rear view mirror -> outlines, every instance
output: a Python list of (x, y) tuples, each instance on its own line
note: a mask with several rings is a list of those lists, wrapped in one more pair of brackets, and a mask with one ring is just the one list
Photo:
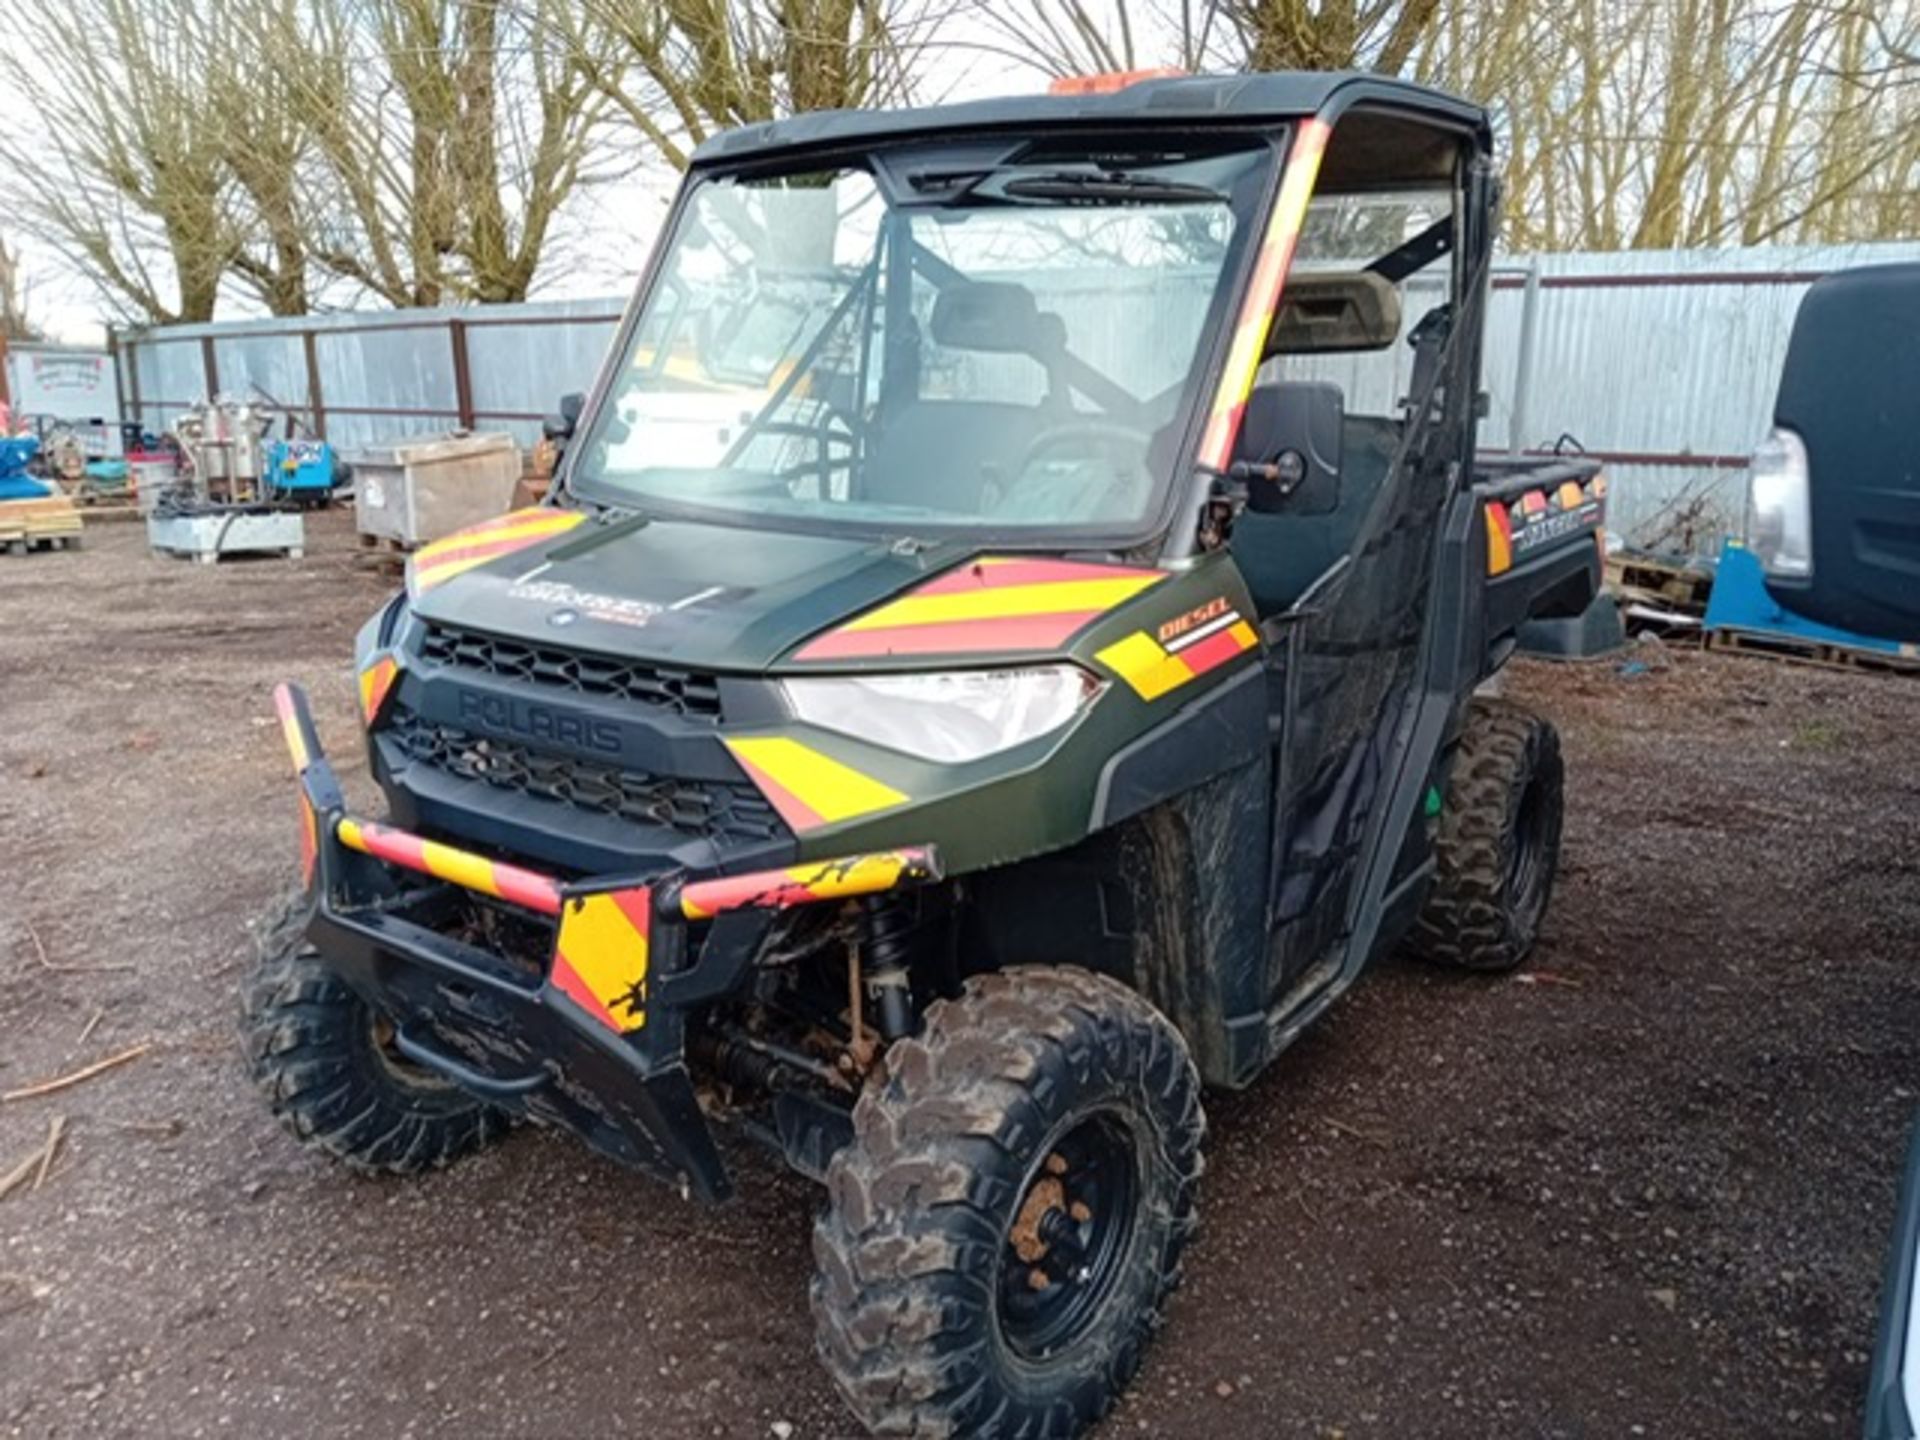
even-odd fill
[(1307, 272), (1289, 275), (1267, 342), (1266, 354), (1334, 353), (1385, 349), (1399, 336), (1402, 317), (1401, 292), (1382, 275), (1369, 271), (1345, 272)]
[(1327, 514), (1337, 508), (1343, 459), (1344, 401), (1340, 386), (1327, 382), (1270, 382), (1255, 385), (1246, 405), (1231, 475), (1247, 485), (1247, 507), (1256, 513)]
[(1039, 353), (1050, 338), (1064, 343), (1063, 327), (1055, 336), (1058, 321), (1050, 328), (1038, 310), (1033, 292), (1020, 285), (1006, 282), (956, 281), (938, 291), (930, 319), (931, 338), (942, 347), (986, 353)]
[(558, 413), (547, 416), (543, 422), (543, 434), (548, 440), (561, 441), (572, 437), (575, 431), (584, 408), (585, 398), (584, 393), (574, 392), (561, 397)]

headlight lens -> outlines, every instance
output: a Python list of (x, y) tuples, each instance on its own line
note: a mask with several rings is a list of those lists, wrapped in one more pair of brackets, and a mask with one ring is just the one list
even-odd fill
[(1794, 431), (1775, 428), (1755, 451), (1750, 466), (1748, 544), (1766, 572), (1778, 578), (1805, 579), (1812, 575), (1811, 533), (1808, 459), (1804, 443)]
[(788, 679), (781, 683), (795, 715), (804, 722), (934, 761), (960, 763), (979, 759), (1053, 732), (1066, 724), (1098, 694), (1101, 684), (1087, 672), (1069, 663), (1011, 669)]

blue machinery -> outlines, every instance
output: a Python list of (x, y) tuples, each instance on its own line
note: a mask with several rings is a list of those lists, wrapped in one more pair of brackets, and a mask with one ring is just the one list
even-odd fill
[(271, 496), (313, 504), (326, 504), (335, 482), (336, 455), (327, 441), (312, 439), (286, 439), (270, 443), (266, 449), (263, 487)]

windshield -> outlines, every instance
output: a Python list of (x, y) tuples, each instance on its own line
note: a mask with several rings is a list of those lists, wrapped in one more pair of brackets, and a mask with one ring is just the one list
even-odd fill
[(1171, 474), (1201, 366), (1273, 152), (1265, 141), (1096, 152), (1024, 143), (891, 152), (866, 166), (695, 182), (607, 394), (572, 461), (571, 482), (588, 496), (647, 511), (914, 534), (944, 530), (1132, 533), (1150, 517)]

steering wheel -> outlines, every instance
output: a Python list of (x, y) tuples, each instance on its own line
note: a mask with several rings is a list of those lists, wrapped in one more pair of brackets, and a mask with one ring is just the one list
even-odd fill
[[(989, 507), (996, 513), (1018, 515), (1087, 515), (1104, 512), (1121, 492), (1138, 489), (1146, 477), (1145, 457), (1151, 441), (1147, 431), (1107, 420), (1087, 419), (1051, 425), (1033, 437), (1011, 477), (995, 487), (997, 492)], [(1046, 455), (1071, 448), (1076, 462), (1052, 471), (1035, 468)], [(1103, 455), (1109, 464), (1098, 463)]]
[(1038, 460), (1049, 452), (1072, 445), (1104, 452), (1113, 458), (1133, 460), (1143, 464), (1152, 438), (1147, 431), (1107, 420), (1085, 419), (1050, 425), (1037, 434), (1027, 447), (1013, 473), (1016, 477), (1025, 474)]

